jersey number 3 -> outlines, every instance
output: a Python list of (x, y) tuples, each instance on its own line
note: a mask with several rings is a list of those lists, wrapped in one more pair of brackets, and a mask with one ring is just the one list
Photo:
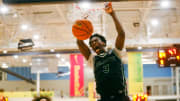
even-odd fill
[(109, 73), (109, 64), (107, 64), (103, 66), (103, 73), (107, 73), (105, 74)]

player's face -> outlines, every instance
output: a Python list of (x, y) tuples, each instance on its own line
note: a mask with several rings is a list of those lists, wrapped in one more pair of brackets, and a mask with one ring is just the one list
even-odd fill
[(101, 40), (99, 37), (93, 37), (90, 41), (90, 46), (92, 47), (93, 51), (97, 53), (97, 54), (101, 54), (99, 53), (105, 52), (104, 46), (105, 48), (105, 43), (102, 41)]

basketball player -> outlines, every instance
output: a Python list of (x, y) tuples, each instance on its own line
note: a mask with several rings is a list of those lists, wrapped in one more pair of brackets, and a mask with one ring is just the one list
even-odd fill
[(99, 34), (95, 34), (91, 36), (89, 40), (89, 44), (92, 49), (96, 54), (96, 56), (93, 56), (93, 55), (88, 47), (83, 41), (84, 40), (78, 40), (77, 38), (77, 44), (79, 48), (80, 52), (81, 52), (88, 62), (94, 66), (94, 72), (96, 84), (96, 90), (100, 96), (102, 98), (98, 101), (129, 101), (128, 96), (127, 98), (126, 81), (124, 75), (124, 70), (122, 62), (120, 58), (121, 58), (121, 52), (124, 46), (125, 37), (125, 33), (119, 21), (118, 20), (116, 15), (110, 3), (109, 3), (105, 5), (105, 12), (111, 16), (115, 24), (116, 29), (118, 34), (116, 38), (115, 47), (114, 49), (108, 51), (105, 47), (106, 47), (106, 39), (102, 36)]

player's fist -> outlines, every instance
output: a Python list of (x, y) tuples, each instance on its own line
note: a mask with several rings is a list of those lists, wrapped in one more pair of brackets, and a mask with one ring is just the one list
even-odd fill
[(105, 12), (111, 14), (113, 11), (112, 7), (112, 3), (110, 2), (106, 2), (105, 5)]

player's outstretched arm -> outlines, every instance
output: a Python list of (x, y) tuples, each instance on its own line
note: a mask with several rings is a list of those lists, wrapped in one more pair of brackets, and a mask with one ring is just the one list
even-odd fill
[(115, 24), (116, 29), (118, 33), (118, 35), (116, 39), (115, 47), (120, 50), (122, 50), (124, 46), (125, 37), (125, 33), (118, 19), (117, 18), (117, 17), (112, 7), (111, 3), (107, 3), (105, 6), (105, 10), (107, 14), (108, 13), (111, 17), (112, 15), (113, 20)]

